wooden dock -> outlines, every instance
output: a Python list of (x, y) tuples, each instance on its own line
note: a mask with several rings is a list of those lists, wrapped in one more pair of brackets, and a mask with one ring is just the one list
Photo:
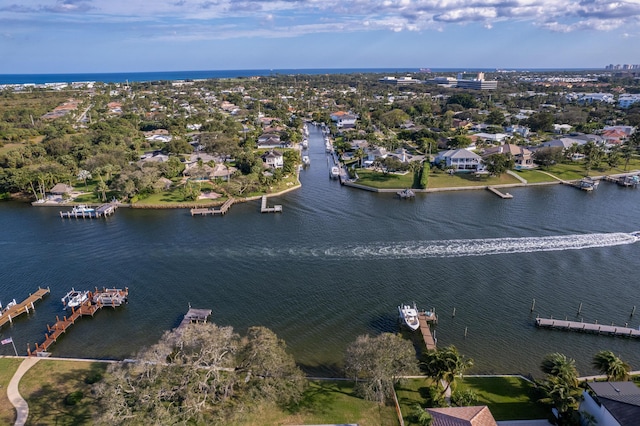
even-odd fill
[(437, 316), (434, 311), (428, 312), (423, 311), (418, 314), (418, 318), (420, 326), (420, 330), (422, 334), (424, 342), (428, 351), (436, 350), (436, 340), (433, 335), (430, 328), (430, 323), (437, 323)]
[(486, 189), (503, 199), (509, 199), (513, 198), (513, 195), (509, 193), (503, 193), (494, 187), (492, 186), (487, 186)]
[(211, 207), (213, 208), (194, 208), (190, 210), (192, 216), (198, 215), (202, 216), (211, 215), (224, 215), (235, 201), (235, 198), (230, 198), (222, 204), (219, 208)]
[(96, 312), (105, 306), (116, 307), (127, 302), (128, 296), (128, 288), (122, 289), (115, 289), (103, 289), (99, 291), (90, 292), (88, 300), (76, 308), (72, 308), (70, 316), (63, 316), (63, 320), (56, 316), (56, 323), (52, 326), (47, 325), (48, 332), (45, 335), (45, 341), (41, 344), (35, 344), (35, 349), (33, 352), (28, 347), (28, 356), (49, 356), (48, 348), (56, 342), (59, 337), (66, 333), (67, 329), (83, 316), (89, 316), (93, 317)]
[(94, 211), (75, 210), (64, 212), (60, 211), (60, 217), (63, 218), (90, 218), (88, 219), (100, 218), (109, 216), (113, 214), (117, 208), (117, 205), (112, 203), (106, 203), (108, 204), (103, 204), (93, 210)]
[(6, 309), (0, 316), (0, 327), (4, 326), (7, 322), (12, 323), (14, 318), (24, 313), (28, 313), (35, 310), (34, 306), (35, 302), (39, 301), (46, 295), (50, 293), (50, 288), (42, 289), (44, 288), (40, 288), (34, 293), (29, 295), (29, 297), (23, 301), (17, 304)]
[(182, 328), (189, 324), (198, 323), (206, 323), (208, 319), (212, 312), (212, 310), (208, 309), (197, 309), (189, 307), (188, 311), (185, 315), (178, 328)]
[(640, 337), (640, 330), (623, 326), (608, 325), (595, 323), (587, 323), (583, 322), (562, 320), (550, 318), (538, 318), (535, 319), (536, 326), (546, 328), (570, 331), (574, 331), (625, 337), (631, 337), (636, 338)]
[(272, 207), (268, 207), (267, 204), (267, 196), (263, 194), (261, 204), (261, 213), (269, 213), (282, 212), (282, 205), (275, 205)]

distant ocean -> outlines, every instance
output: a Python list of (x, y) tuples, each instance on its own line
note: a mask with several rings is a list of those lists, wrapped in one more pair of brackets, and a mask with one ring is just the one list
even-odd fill
[[(325, 69), (284, 69), (228, 70), (137, 72), (105, 73), (38, 74), (0, 74), (0, 84), (34, 84), (57, 83), (85, 82), (89, 81), (109, 83), (163, 81), (210, 79), (279, 75), (301, 75), (372, 73), (388, 73), (392, 74), (421, 72), (424, 68), (329, 68)], [(496, 68), (430, 68), (430, 72), (449, 72), (453, 73), (462, 72), (470, 73), (475, 72), (495, 72)], [(583, 71), (584, 69), (534, 69), (530, 71)], [(522, 68), (514, 71), (527, 71)]]

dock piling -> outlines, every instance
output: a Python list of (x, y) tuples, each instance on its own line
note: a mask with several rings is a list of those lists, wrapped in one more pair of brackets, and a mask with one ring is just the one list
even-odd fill
[(582, 302), (580, 302), (577, 314), (579, 315), (581, 314), (582, 306)]
[(532, 302), (531, 310), (529, 311), (533, 312), (535, 308), (535, 302), (536, 304), (535, 297)]
[(456, 315), (456, 309), (454, 306), (452, 314), (452, 318), (454, 318)]
[(636, 306), (634, 304), (632, 311), (630, 315), (632, 318), (634, 315), (636, 310)]

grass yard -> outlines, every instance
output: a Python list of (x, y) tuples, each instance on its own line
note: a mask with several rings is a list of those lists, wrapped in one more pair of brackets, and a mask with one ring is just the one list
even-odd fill
[(13, 424), (15, 420), (15, 411), (8, 398), (6, 390), (11, 379), (23, 359), (17, 358), (0, 358), (0, 389), (2, 389), (0, 396), (0, 424)]
[(413, 173), (410, 172), (404, 175), (392, 174), (385, 174), (380, 172), (376, 172), (368, 169), (356, 169), (359, 178), (356, 183), (362, 185), (368, 186), (381, 189), (398, 189), (411, 188), (413, 185)]
[(353, 383), (348, 381), (311, 381), (305, 393), (303, 399), (294, 412), (288, 413), (278, 412), (271, 410), (261, 411), (242, 421), (242, 426), (254, 426), (286, 424), (335, 424), (356, 423), (362, 426), (394, 426), (399, 424), (394, 407), (384, 406), (361, 399), (353, 394)]
[(513, 172), (524, 179), (529, 183), (555, 182), (557, 182), (557, 180), (548, 175), (537, 170), (519, 170)]
[[(506, 420), (519, 420), (546, 419), (550, 413), (547, 407), (536, 402), (533, 384), (518, 377), (467, 377), (456, 382), (456, 390), (471, 389), (478, 397), (477, 405), (487, 405), (497, 421)], [(405, 384), (396, 387), (396, 391), (406, 425), (411, 426), (411, 414), (416, 404), (424, 406), (429, 394), (429, 387), (433, 386), (430, 378), (408, 380)]]
[[(96, 407), (91, 391), (91, 385), (85, 382), (97, 374), (103, 375), (107, 367), (107, 363), (76, 361), (50, 360), (43, 359), (33, 366), (23, 377), (19, 385), (20, 394), (27, 400), (29, 407), (29, 417), (26, 425), (38, 425), (43, 424), (54, 425), (90, 425)], [(71, 405), (70, 393), (78, 391), (82, 393), (75, 405)]]
[(478, 395), (478, 403), (488, 406), (496, 420), (516, 420), (547, 419), (550, 413), (548, 407), (536, 402), (535, 390), (532, 383), (519, 377), (466, 377), (458, 383), (457, 390), (470, 389)]
[(482, 186), (508, 184), (520, 184), (521, 182), (514, 177), (505, 173), (500, 176), (482, 176), (478, 177), (473, 173), (458, 173), (451, 175), (447, 173), (430, 173), (429, 175), (427, 187), (428, 189), (435, 188), (461, 187), (476, 186)]

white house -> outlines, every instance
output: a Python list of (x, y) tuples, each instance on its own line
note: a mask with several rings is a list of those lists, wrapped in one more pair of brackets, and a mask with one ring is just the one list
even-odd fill
[(278, 168), (282, 168), (284, 163), (283, 155), (279, 151), (270, 150), (262, 155), (261, 157), (265, 166), (276, 169)]
[(635, 426), (639, 424), (640, 414), (640, 388), (632, 381), (624, 382), (588, 382), (589, 390), (582, 393), (584, 398), (579, 408), (580, 412), (585, 412), (593, 416), (597, 422), (597, 426)]
[(439, 153), (435, 159), (436, 164), (444, 163), (446, 167), (450, 167), (457, 172), (475, 172), (483, 170), (484, 168), (481, 157), (473, 152), (465, 149), (457, 149), (455, 150), (448, 150)]
[(498, 133), (494, 134), (481, 132), (482, 133), (477, 133), (472, 136), (476, 136), (479, 139), (493, 143), (502, 143), (507, 139), (511, 137), (510, 135), (502, 133)]
[(618, 106), (621, 108), (628, 108), (635, 103), (640, 102), (640, 94), (621, 94), (618, 99)]
[(336, 123), (336, 127), (341, 128), (348, 127), (354, 127), (357, 119), (357, 115), (353, 114), (343, 111), (337, 111), (330, 115), (331, 120)]

